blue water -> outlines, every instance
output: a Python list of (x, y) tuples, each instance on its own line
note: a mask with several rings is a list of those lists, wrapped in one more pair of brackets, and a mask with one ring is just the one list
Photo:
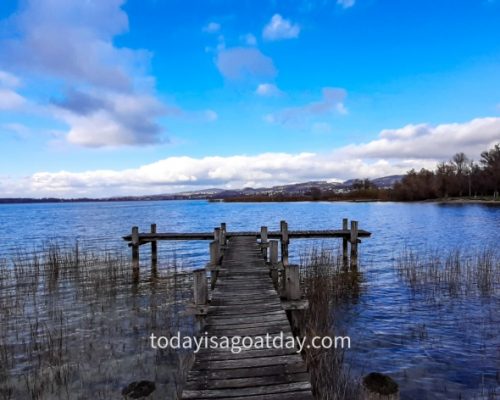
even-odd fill
[[(412, 297), (408, 288), (397, 276), (393, 268), (394, 257), (406, 246), (423, 252), (433, 248), (451, 249), (498, 248), (500, 234), (500, 207), (480, 205), (458, 205), (383, 203), (313, 202), (307, 203), (210, 203), (203, 201), (164, 201), (158, 202), (137, 202), (0, 205), (0, 222), (2, 229), (0, 257), (7, 257), (22, 245), (34, 250), (47, 241), (54, 240), (61, 244), (72, 245), (78, 240), (79, 246), (129, 251), (120, 236), (130, 233), (131, 226), (137, 225), (141, 231), (148, 231), (151, 223), (156, 223), (159, 232), (210, 231), (221, 222), (226, 222), (229, 230), (258, 230), (262, 224), (277, 230), (281, 219), (288, 220), (289, 229), (332, 229), (341, 227), (342, 217), (358, 220), (360, 228), (372, 232), (372, 237), (363, 241), (360, 248), (363, 279), (361, 294), (356, 304), (346, 308), (343, 320), (351, 336), (352, 348), (348, 353), (347, 360), (356, 374), (377, 371), (390, 373), (401, 385), (403, 398), (428, 399), (458, 398), (458, 392), (465, 398), (479, 397), (482, 386), (499, 390), (500, 348), (500, 300), (497, 293), (490, 298), (454, 299), (436, 306)], [(207, 242), (161, 242), (161, 257), (175, 252), (187, 268), (202, 266), (208, 259)], [(296, 240), (291, 243), (291, 257), (296, 259), (312, 241)], [(327, 247), (336, 245), (335, 240), (315, 242)], [(147, 245), (143, 253), (142, 263), (147, 261)]]

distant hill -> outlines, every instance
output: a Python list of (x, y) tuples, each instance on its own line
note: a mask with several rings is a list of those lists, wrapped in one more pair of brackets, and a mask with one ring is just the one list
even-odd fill
[[(26, 203), (71, 202), (82, 202), (97, 201), (101, 202), (112, 201), (143, 201), (166, 200), (210, 199), (224, 199), (233, 197), (252, 196), (275, 196), (279, 195), (288, 196), (301, 196), (308, 195), (315, 191), (319, 191), (322, 193), (333, 193), (350, 191), (354, 183), (360, 181), (355, 179), (351, 179), (343, 182), (313, 181), (268, 187), (235, 189), (228, 190), (219, 188), (207, 188), (170, 194), (166, 194), (135, 196), (116, 196), (96, 199), (88, 198), (62, 199), (58, 198), (0, 198), (0, 204), (4, 203)], [(392, 175), (369, 180), (372, 184), (379, 188), (387, 189), (392, 187), (403, 178), (403, 175)]]
[[(370, 183), (374, 185), (378, 188), (383, 188), (387, 189), (391, 188), (397, 183), (401, 181), (404, 176), (405, 175), (389, 175), (391, 176), (387, 176), (373, 179), (370, 180)], [(348, 187), (350, 187), (359, 180), (355, 179), (351, 179), (343, 182), (343, 186)]]

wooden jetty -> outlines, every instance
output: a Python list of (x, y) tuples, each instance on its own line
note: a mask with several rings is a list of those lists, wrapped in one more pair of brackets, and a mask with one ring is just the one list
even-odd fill
[[(281, 221), (279, 231), (268, 231), (267, 227), (261, 227), (260, 232), (228, 232), (224, 223), (212, 233), (156, 233), (156, 225), (152, 225), (150, 233), (139, 233), (137, 227), (132, 228), (132, 234), (124, 237), (132, 248), (132, 263), (134, 270), (139, 268), (139, 246), (150, 243), (152, 247), (152, 265), (157, 262), (157, 240), (210, 240), (210, 261), (206, 268), (194, 270), (194, 300), (190, 309), (196, 315), (200, 336), (227, 338), (231, 341), (233, 337), (267, 338), (272, 341), (276, 337), (291, 337), (296, 334), (298, 317), (308, 305), (301, 294), (299, 265), (289, 265), (288, 246), (291, 238), (341, 238), (345, 268), (357, 269), (359, 237), (368, 237), (371, 233), (358, 229), (357, 221), (351, 221), (351, 229), (348, 229), (348, 221), (344, 218), (342, 230), (312, 231), (289, 231), (286, 221)], [(182, 394), (182, 399), (283, 400), (314, 399), (309, 376), (305, 363), (296, 348), (263, 348), (254, 342), (253, 346), (234, 352), (227, 348), (202, 348), (197, 354)], [(210, 286), (207, 278), (210, 274)]]

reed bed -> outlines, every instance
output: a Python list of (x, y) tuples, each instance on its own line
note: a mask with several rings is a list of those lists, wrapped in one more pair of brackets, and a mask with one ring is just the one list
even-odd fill
[(419, 252), (406, 248), (396, 258), (395, 267), (400, 277), (409, 287), (413, 295), (422, 294), (429, 299), (435, 300), (444, 297), (466, 297), (478, 295), (484, 297), (489, 297), (500, 294), (500, 254), (494, 249), (485, 249), (470, 253), (466, 253), (459, 249), (449, 250), (443, 253), (436, 250), (425, 252)]
[[(349, 272), (342, 266), (342, 257), (334, 250), (313, 248), (310, 252), (301, 257), (301, 280), (309, 306), (304, 316), (303, 327), (303, 334), (308, 338), (340, 335), (345, 336), (347, 332), (341, 332), (337, 324), (337, 317), (340, 307), (354, 300), (359, 296), (361, 275), (357, 272)], [(352, 376), (344, 361), (345, 349), (331, 347), (331, 349), (308, 349), (305, 354), (305, 360), (311, 375), (311, 381), (316, 398), (320, 400), (339, 400), (356, 399), (360, 397), (360, 382)]]
[(95, 253), (88, 250), (83, 251), (76, 245), (71, 249), (61, 249), (55, 244), (48, 244), (39, 252), (29, 254), (19, 250), (14, 258), (0, 260), (0, 399), (122, 399), (121, 390), (132, 381), (147, 380), (155, 382), (157, 389), (150, 398), (175, 398), (188, 369), (192, 354), (172, 351), (151, 349), (148, 338), (151, 333), (168, 335), (179, 330), (191, 333), (193, 328), (192, 318), (181, 313), (190, 296), (190, 275), (182, 272), (183, 267), (175, 258), (153, 270), (142, 266), (140, 281), (135, 281), (129, 261), (120, 253), (111, 251)]

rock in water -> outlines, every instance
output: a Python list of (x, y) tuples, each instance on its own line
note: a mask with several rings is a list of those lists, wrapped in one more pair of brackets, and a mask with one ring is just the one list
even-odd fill
[(146, 397), (150, 395), (155, 389), (155, 383), (151, 381), (143, 380), (141, 381), (135, 381), (126, 386), (122, 391), (122, 395), (126, 396), (132, 399), (138, 399)]

